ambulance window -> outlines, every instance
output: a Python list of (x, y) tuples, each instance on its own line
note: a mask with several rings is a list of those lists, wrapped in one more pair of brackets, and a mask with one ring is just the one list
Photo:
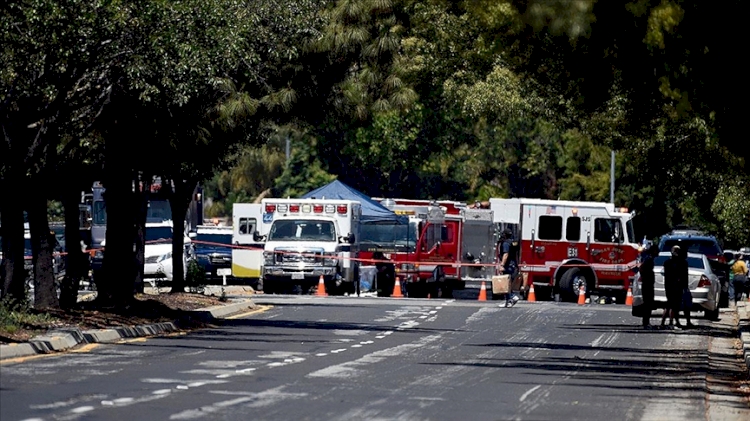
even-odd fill
[(620, 221), (619, 219), (609, 218), (596, 218), (595, 221), (594, 237), (595, 241), (605, 243), (619, 243), (624, 241), (624, 237)]
[(563, 221), (561, 216), (543, 215), (539, 217), (539, 229), (538, 238), (541, 240), (560, 240), (562, 237), (562, 231)]
[(256, 230), (255, 228), (257, 224), (256, 218), (240, 218), (239, 225), (239, 233), (245, 235), (249, 235), (253, 234)]
[(569, 241), (580, 241), (581, 226), (581, 222), (580, 217), (567, 217), (566, 234), (566, 239)]

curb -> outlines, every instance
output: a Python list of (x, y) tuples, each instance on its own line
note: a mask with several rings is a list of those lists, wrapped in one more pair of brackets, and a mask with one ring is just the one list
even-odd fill
[[(118, 327), (103, 329), (82, 330), (78, 328), (66, 328), (49, 331), (43, 335), (37, 336), (24, 343), (10, 344), (0, 344), (0, 361), (8, 359), (65, 351), (80, 345), (98, 343), (113, 343), (126, 339), (153, 336), (179, 331), (177, 324), (173, 322), (160, 323)], [(258, 307), (248, 299), (223, 305), (193, 310), (188, 312), (192, 316), (204, 322), (210, 322), (228, 315), (241, 312), (248, 309)]]
[(744, 361), (750, 371), (750, 302), (739, 302), (736, 304), (738, 317), (738, 328), (743, 347)]

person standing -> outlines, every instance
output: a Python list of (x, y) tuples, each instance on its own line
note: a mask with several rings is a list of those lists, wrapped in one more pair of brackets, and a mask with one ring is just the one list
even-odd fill
[(517, 258), (514, 245), (513, 247), (513, 232), (509, 229), (505, 229), (501, 235), (501, 248), (499, 269), (503, 275), (509, 275), (509, 288), (508, 293), (504, 295), (506, 299), (505, 307), (512, 307), (519, 301), (519, 297), (513, 293), (512, 287), (514, 282), (517, 266)]
[(661, 326), (664, 326), (668, 314), (669, 316), (669, 327), (671, 328), (674, 324), (676, 319), (676, 324), (677, 328), (682, 328), (679, 319), (679, 313), (682, 301), (682, 291), (680, 287), (679, 275), (680, 269), (678, 262), (679, 259), (680, 247), (676, 245), (671, 248), (671, 256), (664, 263), (664, 285), (667, 302), (666, 307), (662, 316)]
[(732, 275), (732, 283), (734, 291), (734, 299), (736, 303), (742, 300), (742, 296), (745, 291), (748, 278), (748, 268), (743, 255), (738, 253), (734, 262), (731, 267), (730, 271)]
[(654, 308), (654, 288), (655, 284), (654, 261), (659, 252), (658, 246), (652, 245), (644, 252), (642, 262), (640, 266), (639, 273), (641, 284), (641, 290), (643, 301), (644, 311), (642, 319), (642, 324), (645, 329), (651, 329), (650, 320), (652, 311)]
[[(681, 248), (678, 253), (677, 268), (678, 283), (681, 294), (681, 299), (680, 303), (686, 321), (685, 328), (693, 328), (695, 327), (691, 322), (692, 296), (689, 286), (689, 267), (687, 259), (687, 248)], [(677, 326), (679, 326), (679, 319), (677, 322)]]

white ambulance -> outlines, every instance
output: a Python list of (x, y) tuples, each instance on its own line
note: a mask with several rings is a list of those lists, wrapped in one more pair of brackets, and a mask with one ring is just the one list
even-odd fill
[(327, 294), (334, 295), (355, 292), (358, 275), (359, 261), (352, 260), (358, 258), (359, 244), (359, 231), (361, 215), (361, 205), (358, 201), (322, 199), (263, 199), (262, 204), (264, 220), (272, 221), (267, 233), (264, 237), (265, 243), (263, 257), (262, 286), (265, 293), (283, 292), (300, 286), (303, 294), (319, 283), (319, 276), (323, 276)]
[(235, 203), (233, 207), (232, 246), (232, 277), (247, 279), (249, 284), (258, 289), (258, 281), (261, 277), (261, 272), (263, 261), (263, 236), (267, 235), (271, 220), (270, 216), (264, 216), (261, 204), (241, 203)]

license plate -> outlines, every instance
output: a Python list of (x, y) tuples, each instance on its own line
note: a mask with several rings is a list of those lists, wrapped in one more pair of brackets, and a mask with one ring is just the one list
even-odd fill
[(216, 270), (217, 276), (230, 276), (232, 275), (232, 271), (231, 268), (220, 268)]
[(302, 273), (292, 273), (292, 274), (291, 278), (295, 280), (300, 280), (304, 279), (304, 274)]

